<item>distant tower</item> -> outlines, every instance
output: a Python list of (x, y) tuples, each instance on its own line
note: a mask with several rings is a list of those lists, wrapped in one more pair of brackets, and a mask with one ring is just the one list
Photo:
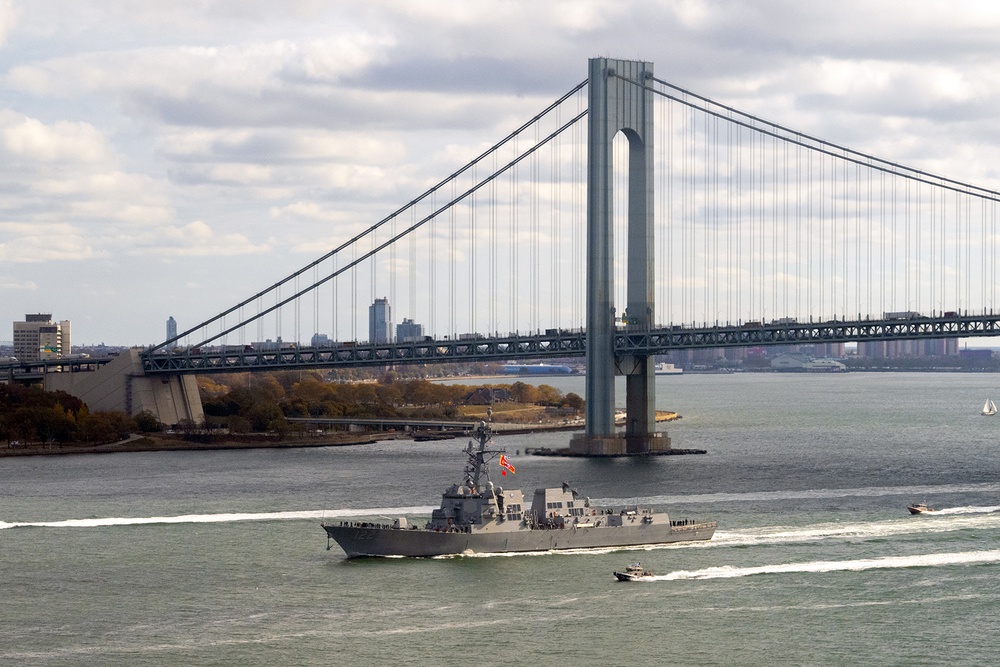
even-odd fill
[(404, 318), (403, 323), (396, 325), (396, 342), (402, 343), (407, 342), (415, 342), (422, 341), (424, 336), (423, 325), (415, 323), (412, 319)]
[[(166, 336), (167, 340), (174, 339), (177, 335), (177, 324), (175, 319), (170, 315), (166, 323)], [(174, 348), (176, 346), (176, 342), (171, 342), (167, 347), (170, 349)]]
[(375, 299), (374, 303), (369, 307), (369, 342), (375, 344), (393, 342), (393, 328), (391, 314), (391, 308), (387, 298), (384, 297), (379, 299)]

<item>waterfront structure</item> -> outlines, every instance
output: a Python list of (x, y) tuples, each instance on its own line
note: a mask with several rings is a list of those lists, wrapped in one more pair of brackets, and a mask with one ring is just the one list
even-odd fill
[[(177, 337), (177, 321), (171, 316), (169, 316), (166, 325), (166, 336), (167, 340), (171, 340)], [(166, 345), (167, 349), (172, 349), (176, 347), (176, 340)]]
[(770, 360), (770, 366), (773, 370), (786, 371), (802, 371), (841, 372), (846, 370), (846, 365), (836, 360), (828, 358), (816, 359), (807, 355), (792, 352), (780, 354)]
[(369, 308), (369, 342), (376, 344), (393, 342), (393, 328), (391, 314), (391, 308), (387, 298), (376, 298), (374, 302)]
[(51, 314), (39, 314), (26, 314), (24, 322), (13, 322), (13, 336), (14, 356), (21, 361), (36, 361), (48, 359), (57, 359), (69, 355), (71, 348), (71, 334), (70, 321), (53, 322)]
[(396, 325), (396, 342), (413, 342), (422, 341), (424, 337), (424, 332), (423, 325), (416, 323), (412, 319), (404, 318), (401, 324)]

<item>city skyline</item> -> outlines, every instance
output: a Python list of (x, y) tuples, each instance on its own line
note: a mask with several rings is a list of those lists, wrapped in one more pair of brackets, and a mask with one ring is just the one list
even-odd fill
[[(1000, 97), (1000, 11), (988, 2), (789, 3), (679, 2), (462, 3), (458, 2), (339, 4), (238, 2), (161, 6), (121, 13), (115, 4), (88, 2), (0, 2), (0, 160), (8, 166), (0, 206), (0, 316), (11, 322), (30, 312), (56, 312), (73, 323), (75, 342), (138, 345), (161, 342), (165, 319), (173, 315), (182, 330), (231, 306), (381, 218), (506, 134), (585, 76), (587, 59), (599, 55), (647, 60), (669, 81), (827, 139), (958, 179), (997, 189), (996, 148), (1000, 133), (993, 111)], [(424, 318), (401, 309), (399, 316)]]

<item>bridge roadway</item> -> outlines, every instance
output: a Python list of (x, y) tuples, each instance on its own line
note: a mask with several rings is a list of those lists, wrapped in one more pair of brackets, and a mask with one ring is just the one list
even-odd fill
[[(585, 356), (586, 336), (582, 330), (549, 330), (543, 334), (439, 340), (388, 344), (353, 344), (340, 347), (314, 348), (307, 347), (283, 350), (157, 354), (142, 357), (146, 374), (203, 373), (312, 368), (348, 367), (558, 358)], [(654, 355), (682, 349), (827, 343), (1000, 336), (1000, 315), (953, 315), (896, 319), (765, 324), (750, 322), (737, 325), (702, 327), (674, 326), (644, 331), (619, 329), (614, 336), (616, 355)]]
[[(143, 371), (150, 375), (200, 374), (313, 368), (362, 367), (393, 365), (560, 358), (586, 355), (586, 336), (583, 330), (548, 330), (543, 334), (510, 335), (495, 337), (459, 338), (388, 344), (344, 343), (337, 347), (299, 347), (277, 350), (254, 350), (241, 347), (236, 350), (142, 354)], [(977, 315), (949, 313), (945, 315), (890, 319), (836, 320), (803, 323), (782, 321), (768, 324), (749, 322), (736, 325), (702, 326), (673, 326), (642, 331), (620, 328), (614, 335), (616, 355), (651, 355), (686, 349), (850, 342), (983, 337), (1000, 336), (1000, 316), (992, 313)], [(92, 370), (111, 359), (91, 358), (0, 364), (0, 378), (26, 379), (59, 370)]]

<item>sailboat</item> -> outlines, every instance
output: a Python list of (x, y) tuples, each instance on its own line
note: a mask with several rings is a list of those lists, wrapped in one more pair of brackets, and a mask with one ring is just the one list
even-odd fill
[(997, 407), (995, 403), (991, 399), (987, 399), (982, 409), (982, 415), (987, 416), (991, 416), (997, 414)]

